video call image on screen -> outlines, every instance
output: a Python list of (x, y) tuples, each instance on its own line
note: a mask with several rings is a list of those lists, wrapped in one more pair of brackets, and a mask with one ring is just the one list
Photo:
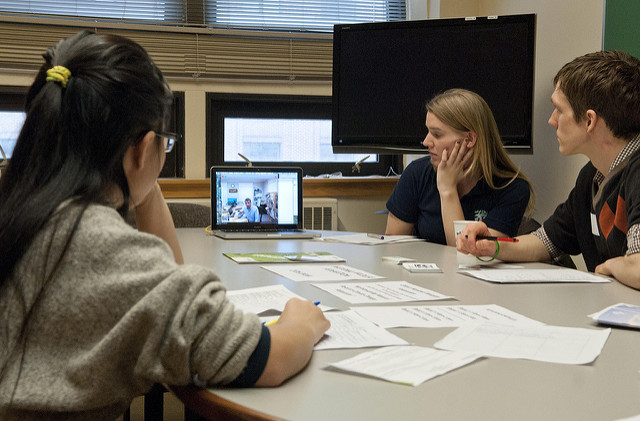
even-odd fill
[(227, 173), (219, 171), (216, 175), (216, 211), (218, 224), (236, 223), (297, 224), (298, 210), (297, 206), (298, 198), (298, 181), (296, 173), (285, 173), (267, 172), (263, 173), (249, 172), (243, 173), (233, 172)]

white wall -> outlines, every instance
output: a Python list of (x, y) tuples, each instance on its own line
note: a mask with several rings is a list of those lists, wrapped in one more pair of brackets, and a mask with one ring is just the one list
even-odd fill
[[(550, 215), (558, 204), (565, 200), (574, 183), (579, 170), (588, 161), (582, 156), (564, 157), (559, 153), (555, 131), (547, 122), (553, 108), (549, 99), (553, 89), (553, 78), (561, 66), (577, 56), (601, 49), (602, 45), (603, 0), (478, 0), (478, 15), (501, 15), (531, 13), (537, 13), (537, 25), (534, 96), (533, 155), (512, 155), (513, 160), (519, 165), (534, 184), (536, 195), (535, 219), (543, 221)], [(457, 0), (445, 0), (455, 4)]]
[[(556, 71), (566, 62), (579, 55), (601, 49), (603, 10), (603, 0), (410, 0), (410, 18), (477, 16), (537, 13), (537, 32), (536, 45), (533, 141), (533, 155), (512, 155), (513, 159), (524, 171), (534, 184), (537, 200), (534, 217), (542, 222), (552, 213), (556, 205), (563, 201), (572, 187), (579, 169), (587, 160), (582, 157), (564, 157), (559, 154), (554, 130), (546, 123), (552, 109), (549, 99), (553, 89), (552, 80)], [(169, 80), (172, 89), (185, 92), (186, 170), (186, 178), (204, 178), (207, 173), (205, 147), (205, 92), (331, 95), (331, 83), (278, 82), (274, 83), (216, 81), (198, 81), (186, 79)], [(373, 214), (375, 210), (384, 210), (385, 199), (379, 199), (339, 198), (338, 208), (339, 230), (382, 232), (386, 220), (384, 216)], [(33, 75), (0, 70), (0, 84), (11, 85), (30, 85)]]

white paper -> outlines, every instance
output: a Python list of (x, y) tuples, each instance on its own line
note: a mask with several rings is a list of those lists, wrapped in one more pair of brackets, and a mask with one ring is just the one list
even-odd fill
[(342, 281), (358, 279), (363, 279), (367, 280), (385, 278), (380, 276), (345, 265), (302, 264), (296, 265), (266, 265), (261, 267), (265, 269), (297, 282), (304, 281)]
[(533, 326), (529, 327), (500, 325), (487, 323), (479, 325), (460, 327), (435, 344), (436, 348), (447, 350), (471, 352), (486, 356), (520, 359), (525, 359), (566, 364), (587, 364), (595, 360), (600, 353), (612, 329), (597, 330), (591, 329), (549, 326)]
[(330, 321), (331, 326), (325, 335), (315, 347), (315, 350), (350, 348), (359, 348), (398, 345), (408, 345), (406, 341), (392, 334), (386, 330), (374, 324), (360, 316), (352, 310), (341, 312), (335, 312), (325, 313), (325, 317)]
[(314, 241), (335, 242), (352, 244), (369, 245), (391, 244), (407, 242), (424, 241), (424, 240), (412, 235), (382, 235), (383, 238), (378, 238), (370, 236), (366, 233), (357, 233), (355, 234), (350, 234), (315, 238)]
[[(282, 285), (276, 285), (261, 287), (238, 290), (227, 291), (227, 297), (235, 306), (246, 313), (259, 314), (272, 310), (281, 313), (284, 309), (286, 303), (289, 299), (294, 298), (307, 299), (292, 292)], [(318, 305), (324, 311), (330, 310), (330, 307)]]
[(630, 417), (623, 418), (615, 420), (616, 421), (640, 421), (640, 413), (639, 415), (635, 415)]
[(440, 300), (450, 299), (453, 298), (412, 284), (405, 281), (385, 281), (383, 282), (368, 282), (332, 283), (312, 284), (316, 287), (324, 290), (352, 304), (373, 303), (389, 303)]
[(475, 361), (480, 356), (464, 352), (453, 352), (437, 350), (430, 348), (414, 346), (399, 346), (397, 347), (387, 347), (363, 353), (351, 358), (339, 362), (328, 364), (331, 368), (346, 372), (361, 374), (401, 384), (415, 386), (435, 377)]
[(502, 283), (561, 283), (565, 282), (570, 283), (602, 283), (611, 282), (609, 279), (578, 270), (570, 269), (484, 269), (480, 270), (466, 270), (460, 272), (477, 278), (491, 282)]
[(477, 260), (472, 264), (467, 265), (465, 264), (458, 264), (458, 272), (477, 269), (475, 270), (503, 269), (523, 269), (524, 266), (511, 263), (506, 263), (497, 259), (491, 262), (481, 262)]
[(353, 310), (368, 320), (384, 328), (409, 327), (437, 328), (442, 327), (456, 327), (487, 322), (511, 325), (533, 326), (544, 325), (541, 322), (531, 319), (500, 306), (493, 304), (489, 305), (415, 306), (396, 306), (358, 307)]
[(443, 272), (441, 268), (436, 265), (438, 264), (431, 263), (407, 262), (402, 263), (403, 268), (413, 273), (441, 273)]

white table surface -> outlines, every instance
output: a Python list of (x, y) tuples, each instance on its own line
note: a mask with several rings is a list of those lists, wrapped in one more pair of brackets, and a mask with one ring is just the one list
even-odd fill
[[(485, 358), (414, 387), (394, 384), (379, 380), (325, 370), (328, 363), (342, 360), (368, 350), (360, 349), (316, 351), (306, 370), (277, 388), (211, 389), (215, 393), (234, 402), (271, 415), (292, 420), (383, 420), (414, 419), (459, 420), (613, 420), (640, 414), (640, 330), (614, 328), (599, 357), (590, 365), (566, 365), (524, 360)], [(600, 328), (588, 315), (620, 302), (640, 305), (640, 292), (616, 282), (596, 284), (494, 284), (457, 273), (455, 248), (423, 242), (373, 246), (328, 243), (306, 240), (223, 240), (208, 234), (202, 229), (179, 229), (178, 234), (186, 263), (194, 263), (214, 269), (230, 289), (250, 288), (280, 283), (303, 297), (345, 310), (349, 308), (349, 304), (305, 282), (295, 282), (260, 268), (259, 264), (238, 264), (223, 256), (223, 252), (261, 252), (328, 251), (347, 259), (348, 265), (386, 277), (390, 280), (404, 280), (458, 299), (420, 303), (414, 305), (449, 305), (496, 304), (547, 324), (567, 327)], [(417, 345), (431, 347), (454, 328), (395, 328), (391, 332)], [(410, 273), (401, 266), (380, 261), (381, 257), (390, 255), (416, 258), (418, 262), (436, 262), (445, 272), (433, 274)], [(534, 267), (545, 266), (541, 264), (527, 264)]]

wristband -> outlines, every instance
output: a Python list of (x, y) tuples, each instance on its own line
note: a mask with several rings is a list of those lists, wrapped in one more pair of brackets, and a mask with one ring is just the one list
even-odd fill
[(485, 262), (489, 262), (494, 261), (497, 257), (499, 253), (500, 249), (500, 246), (498, 240), (494, 240), (496, 244), (496, 250), (494, 254), (491, 258), (486, 260), (478, 256), (475, 257), (480, 261)]

